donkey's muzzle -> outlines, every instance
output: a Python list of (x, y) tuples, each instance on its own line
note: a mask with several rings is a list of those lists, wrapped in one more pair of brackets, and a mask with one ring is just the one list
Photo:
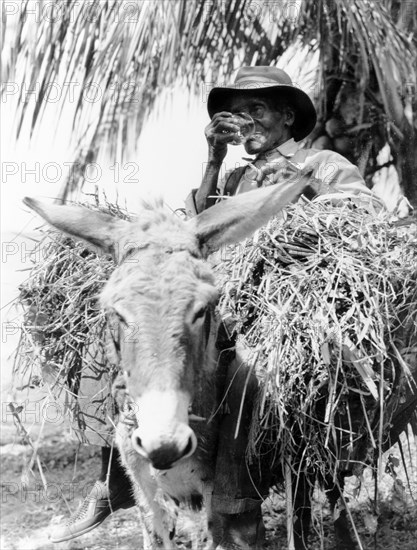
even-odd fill
[(172, 438), (168, 438), (162, 435), (149, 438), (143, 438), (139, 427), (132, 433), (132, 444), (136, 452), (151, 462), (152, 466), (157, 469), (164, 470), (170, 469), (175, 463), (190, 456), (195, 452), (197, 445), (197, 439), (194, 433), (188, 425), (179, 426), (180, 437)]

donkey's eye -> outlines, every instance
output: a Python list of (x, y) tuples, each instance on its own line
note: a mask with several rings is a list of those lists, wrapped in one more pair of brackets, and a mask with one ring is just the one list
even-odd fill
[(201, 307), (195, 310), (192, 317), (192, 323), (194, 323), (198, 321), (203, 319), (205, 316), (207, 311), (207, 307), (203, 306), (205, 307)]

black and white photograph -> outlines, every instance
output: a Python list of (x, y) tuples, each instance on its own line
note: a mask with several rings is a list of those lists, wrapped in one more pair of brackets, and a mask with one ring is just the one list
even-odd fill
[(1, 168), (1, 295), (0, 550), (417, 550), (417, 0), (1, 0), (0, 164)]

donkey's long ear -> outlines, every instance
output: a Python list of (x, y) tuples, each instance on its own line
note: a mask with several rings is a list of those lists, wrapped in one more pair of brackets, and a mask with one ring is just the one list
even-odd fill
[(196, 217), (187, 222), (197, 235), (203, 254), (207, 255), (219, 249), (222, 245), (236, 243), (249, 236), (287, 205), (295, 200), (301, 195), (307, 184), (310, 176), (305, 175), (294, 182), (280, 182), (271, 186), (247, 192), (225, 200), (202, 212)]
[(71, 206), (51, 204), (44, 203), (29, 197), (24, 197), (23, 202), (35, 211), (50, 224), (63, 232), (86, 241), (95, 247), (98, 247), (105, 252), (114, 254), (119, 234), (127, 226), (129, 222), (80, 206)]

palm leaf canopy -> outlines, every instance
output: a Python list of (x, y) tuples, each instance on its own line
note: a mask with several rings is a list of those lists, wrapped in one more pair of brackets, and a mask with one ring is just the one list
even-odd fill
[[(319, 50), (322, 69), (318, 74), (318, 86), (315, 94), (319, 101), (319, 113), (326, 111), (325, 92), (332, 76), (352, 73), (362, 91), (367, 91), (371, 76), (376, 77), (379, 96), (373, 99), (381, 103), (388, 119), (397, 131), (404, 111), (401, 90), (414, 73), (416, 50), (412, 37), (402, 26), (395, 23), (389, 12), (394, 2), (387, 0), (309, 0), (279, 1), (225, 0), (217, 2), (202, 0), (107, 0), (38, 2), (38, 15), (33, 17), (33, 1), (25, 0), (16, 20), (12, 44), (12, 30), (6, 26), (3, 33), (4, 44), (10, 44), (3, 64), (6, 80), (32, 87), (39, 85), (38, 99), (34, 106), (20, 101), (17, 110), (17, 133), (21, 130), (23, 121), (29, 120), (32, 132), (40, 122), (51, 90), (57, 84), (61, 86), (66, 99), (73, 93), (75, 104), (73, 123), (82, 150), (96, 153), (104, 146), (112, 154), (136, 143), (146, 115), (160, 93), (180, 81), (188, 86), (191, 92), (198, 92), (202, 82), (222, 83), (230, 79), (232, 71), (243, 65), (277, 64), (281, 55), (295, 42), (311, 51)], [(331, 71), (325, 69), (330, 60)], [(72, 87), (63, 83), (76, 83)]]

